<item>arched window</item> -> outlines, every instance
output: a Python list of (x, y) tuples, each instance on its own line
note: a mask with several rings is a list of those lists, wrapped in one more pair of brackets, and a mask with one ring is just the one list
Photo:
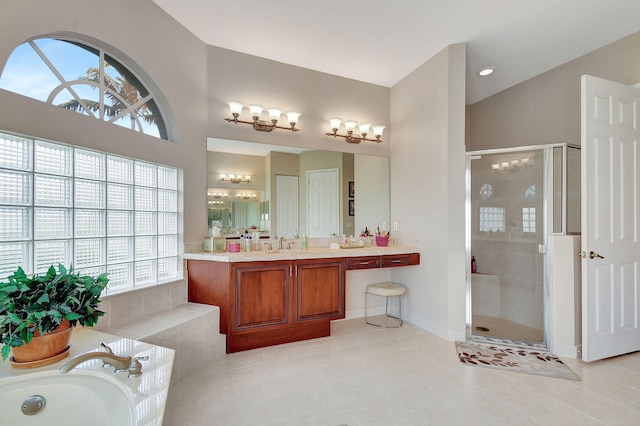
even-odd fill
[(481, 185), (480, 190), (480, 196), (481, 196), (483, 200), (487, 200), (492, 197), (493, 192), (493, 188), (491, 184), (486, 183)]
[(134, 72), (111, 54), (103, 49), (88, 45), (82, 42), (66, 38), (39, 38), (27, 42), (17, 47), (9, 58), (0, 77), (0, 88), (71, 110), (92, 117), (109, 122), (149, 135), (167, 140), (171, 140), (164, 115), (155, 96)]

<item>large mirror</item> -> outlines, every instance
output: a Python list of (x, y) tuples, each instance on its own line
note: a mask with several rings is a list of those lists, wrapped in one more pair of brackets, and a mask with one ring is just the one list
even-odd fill
[(208, 214), (209, 226), (218, 225), (228, 238), (235, 238), (247, 231), (251, 233), (258, 232), (264, 237), (276, 237), (295, 238), (304, 234), (312, 238), (346, 235), (358, 235), (365, 228), (372, 230), (387, 225), (389, 221), (389, 160), (385, 157), (308, 149), (213, 138), (208, 138), (207, 157)]

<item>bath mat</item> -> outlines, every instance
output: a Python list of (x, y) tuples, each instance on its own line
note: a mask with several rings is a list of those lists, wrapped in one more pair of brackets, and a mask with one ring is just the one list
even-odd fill
[(497, 369), (507, 371), (578, 381), (581, 379), (556, 356), (549, 353), (539, 351), (505, 347), (490, 345), (484, 345), (468, 342), (456, 342), (456, 347), (459, 359), (463, 364)]

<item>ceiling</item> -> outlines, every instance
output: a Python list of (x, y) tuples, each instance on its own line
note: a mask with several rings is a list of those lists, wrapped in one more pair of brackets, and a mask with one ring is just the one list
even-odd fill
[[(223, 1), (217, 0), (152, 0), (205, 43), (293, 65), (388, 87), (392, 86), (447, 46), (467, 42), (467, 104), (471, 104), (635, 32), (640, 30), (640, 0), (328, 0), (316, 1), (286, 0), (265, 1), (261, 0)], [(492, 76), (481, 78), (475, 73), (485, 66), (496, 67)]]

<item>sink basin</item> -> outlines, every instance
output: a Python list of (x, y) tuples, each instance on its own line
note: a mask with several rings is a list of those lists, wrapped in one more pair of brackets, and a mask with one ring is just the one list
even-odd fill
[[(0, 412), (2, 412), (3, 424), (50, 425), (62, 424), (67, 425), (85, 425), (90, 424), (94, 426), (127, 425), (135, 425), (134, 410), (135, 402), (131, 391), (109, 373), (105, 372), (78, 369), (67, 374), (61, 374), (56, 370), (37, 372), (0, 379)], [(22, 408), (24, 400), (35, 395), (43, 397), (45, 401), (44, 408), (35, 414), (29, 415), (23, 413)]]

